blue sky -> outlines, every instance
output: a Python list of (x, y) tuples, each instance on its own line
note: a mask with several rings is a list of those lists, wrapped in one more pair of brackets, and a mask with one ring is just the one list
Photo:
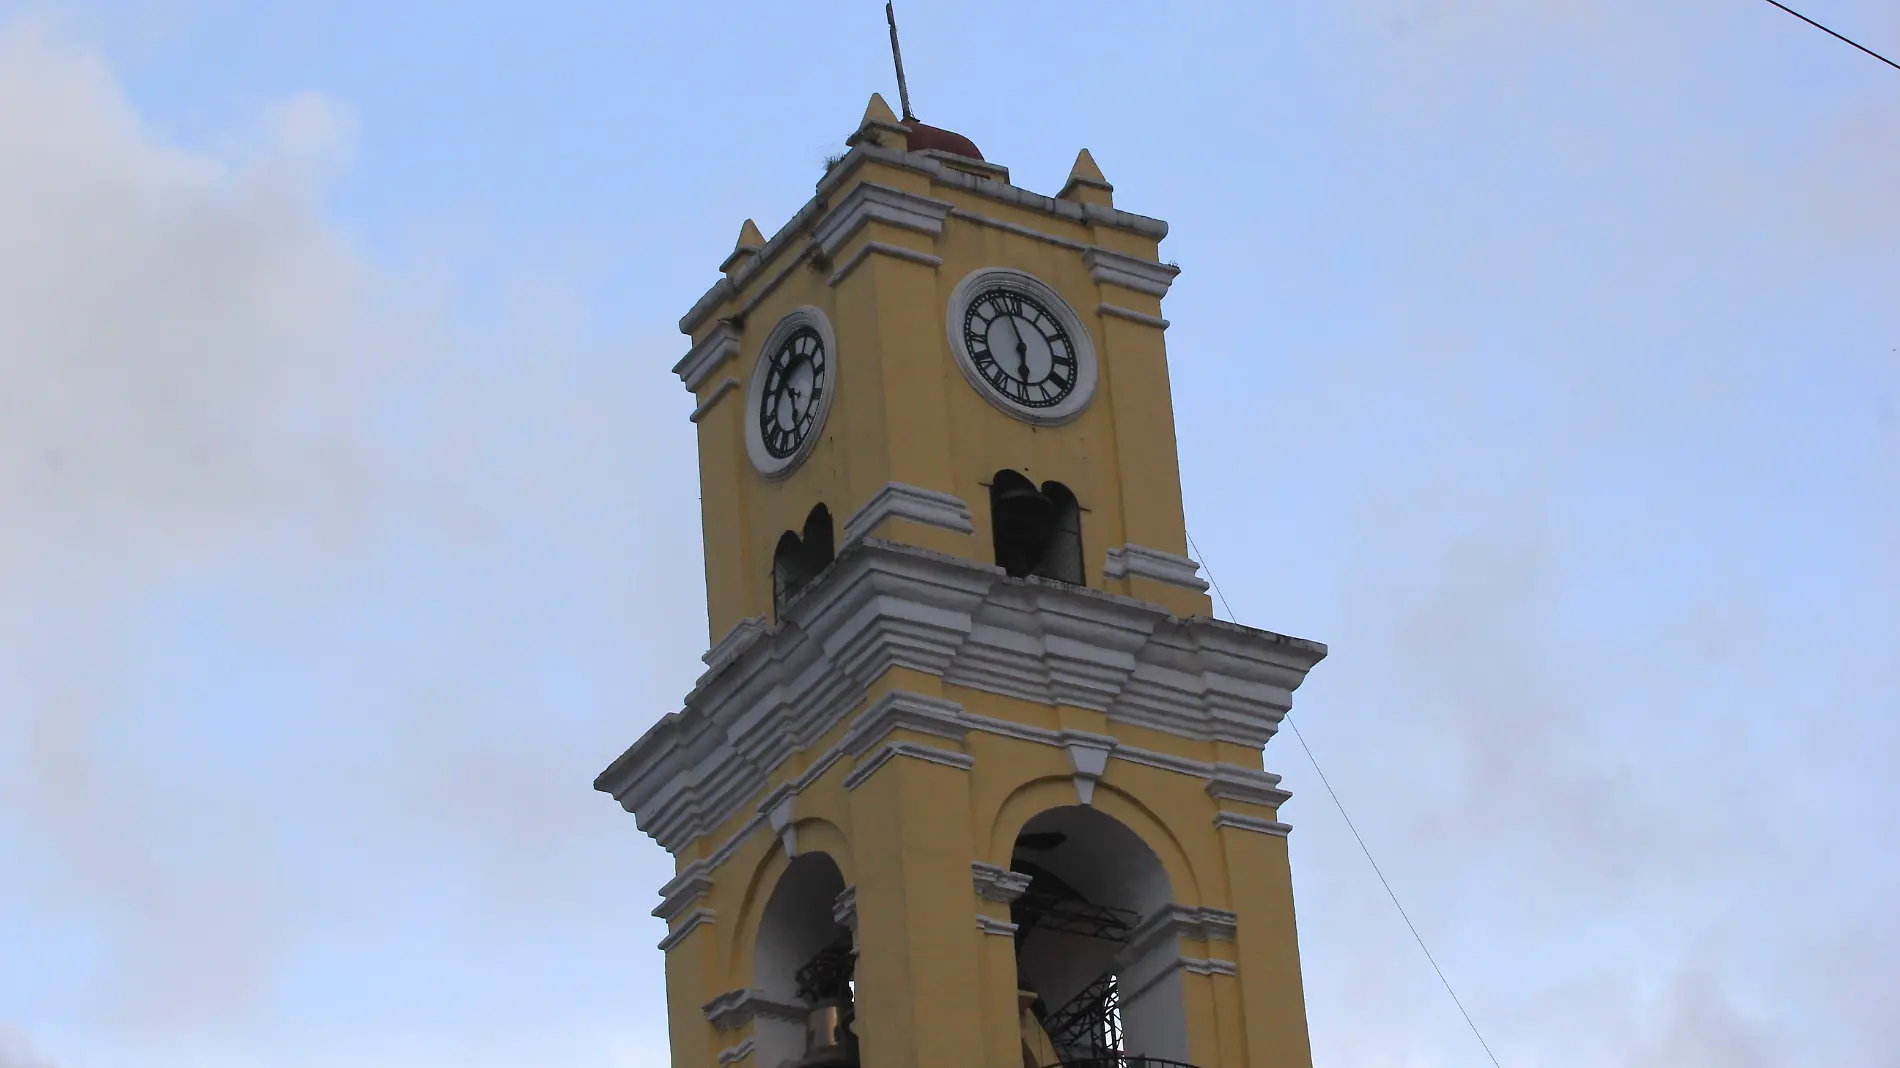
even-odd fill
[[(673, 324), (710, 281), (746, 216), (770, 233), (800, 205), (874, 91), (892, 91), (880, 4), (37, 3), (0, 8), (0, 507), (0, 1067), (647, 1065), (666, 1062), (654, 891), (669, 862), (589, 781), (691, 684), (705, 640), (689, 399), (666, 371), (685, 347)], [(1345, 0), (1327, 5), (915, 3), (900, 11), (917, 115), (969, 135), (1025, 187), (1051, 193), (1086, 145), (1130, 209), (1168, 219), (1182, 275), (1166, 306), (1190, 527), (1239, 618), (1332, 646), (1296, 702), (1296, 721), (1504, 1065), (1900, 1065), (1889, 992), (1900, 987), (1900, 788), (1900, 75), (1757, 1)], [(1344, 1068), (1485, 1063), (1290, 736), (1266, 756), (1286, 777), (1315, 1063)], [(1811, 0), (1803, 10), (1889, 54), (1900, 52), (1900, 9), (1866, 0)]]

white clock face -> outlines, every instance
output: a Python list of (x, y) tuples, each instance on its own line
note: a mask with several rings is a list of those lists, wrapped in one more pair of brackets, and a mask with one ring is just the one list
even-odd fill
[(1054, 407), (1072, 395), (1077, 384), (1077, 360), (1074, 342), (1055, 314), (1036, 299), (1010, 288), (995, 285), (974, 295), (964, 316), (964, 343), (972, 361), (986, 383), (1016, 403), (1030, 408), (1045, 409)]
[(760, 349), (747, 391), (746, 440), (748, 455), (760, 473), (771, 479), (786, 476), (807, 456), (819, 438), (836, 388), (837, 370), (835, 338), (827, 318), (817, 308), (807, 306), (791, 311), (773, 328)]
[(770, 352), (760, 372), (766, 375), (756, 413), (760, 438), (767, 452), (775, 459), (785, 459), (796, 454), (816, 429), (816, 419), (827, 396), (828, 357), (823, 340), (815, 328), (801, 325)]
[(1040, 425), (1059, 425), (1078, 416), (1090, 402), (1098, 373), (1088, 331), (1071, 307), (1045, 283), (1023, 272), (1005, 268), (989, 268), (974, 272), (960, 283), (951, 296), (947, 323), (953, 352), (967, 381), (994, 405), (1017, 418)]

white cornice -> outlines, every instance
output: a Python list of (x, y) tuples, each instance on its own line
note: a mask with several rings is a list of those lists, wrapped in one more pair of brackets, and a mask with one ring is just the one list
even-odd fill
[(1217, 800), (1230, 800), (1273, 808), (1277, 808), (1291, 797), (1290, 793), (1280, 787), (1281, 777), (1269, 772), (1224, 763), (1216, 765), (1205, 787), (1207, 793)]
[(874, 221), (934, 236), (942, 231), (944, 218), (952, 211), (952, 204), (892, 187), (870, 182), (862, 182), (850, 188), (841, 200), (815, 223), (812, 230), (813, 241), (826, 257), (834, 256), (848, 238), (864, 225)]
[[(1133, 724), (1197, 741), (1226, 741), (1258, 748), (1271, 737), (1308, 669), (1326, 654), (1319, 644), (1202, 617), (1179, 619), (1155, 605), (1083, 587), (1006, 576), (993, 566), (868, 538), (848, 545), (773, 628), (750, 620), (723, 638), (682, 711), (666, 715), (596, 779), (596, 787), (612, 794), (662, 846), (674, 851), (722, 826), (749, 804), (757, 805), (775, 771), (790, 754), (813, 745), (860, 704), (871, 683), (892, 667), (907, 667), (972, 689), (1105, 712), (1110, 725)], [(949, 737), (959, 726), (1065, 748), (1082, 736), (951, 711), (949, 705), (894, 701), (878, 715), (906, 728)], [(1214, 779), (1215, 766), (1117, 743), (1109, 757)], [(841, 745), (813, 760), (798, 780), (800, 789), (847, 755)], [(717, 851), (722, 856), (763, 820), (761, 816), (734, 833)], [(854, 776), (871, 760), (923, 753), (858, 756)], [(860, 752), (885, 744), (873, 737)]]
[(1108, 549), (1103, 574), (1109, 578), (1120, 578), (1130, 574), (1201, 592), (1209, 588), (1208, 583), (1199, 577), (1199, 564), (1192, 559), (1130, 543), (1119, 548)]
[(660, 889), (662, 903), (651, 911), (651, 915), (670, 923), (698, 900), (711, 892), (713, 882), (707, 873), (709, 868), (704, 861), (694, 861)]
[(975, 529), (970, 509), (963, 500), (953, 495), (896, 482), (891, 482), (882, 487), (861, 507), (848, 518), (843, 529), (843, 541), (848, 544), (865, 538), (884, 519), (901, 519), (962, 534), (973, 533)]
[[(730, 277), (720, 277), (679, 321), (681, 333), (692, 334), (726, 302), (746, 290), (757, 277), (790, 249), (803, 249), (805, 236), (812, 231), (814, 220), (831, 208), (829, 200), (865, 163), (874, 162), (929, 176), (934, 184), (1086, 227), (1103, 227), (1130, 233), (1158, 242), (1166, 237), (1169, 227), (1164, 221), (1104, 206), (1048, 197), (1013, 186), (1005, 180), (984, 177), (956, 169), (925, 152), (904, 152), (860, 141), (818, 182), (815, 196)], [(1092, 246), (978, 215), (976, 220), (1084, 249)]]
[(932, 268), (940, 267), (942, 260), (938, 256), (879, 241), (867, 241), (860, 245), (827, 279), (827, 285), (835, 287), (853, 272), (869, 255), (878, 254)]
[(703, 1006), (703, 1013), (714, 1027), (722, 1031), (735, 1030), (760, 1017), (803, 1023), (809, 1011), (805, 1006), (776, 1000), (758, 989), (739, 989), (720, 994)]
[(1165, 331), (1172, 324), (1167, 319), (1109, 303), (1103, 302), (1098, 305), (1098, 311), (1103, 314)]
[(728, 376), (702, 401), (696, 405), (688, 421), (697, 425), (726, 394), (740, 387), (738, 379)]
[(841, 782), (846, 791), (854, 790), (892, 760), (902, 756), (959, 770), (968, 770), (975, 762), (969, 754), (908, 742), (895, 742), (883, 746), (867, 759), (862, 761)]
[(985, 900), (1007, 904), (1013, 902), (1027, 890), (1031, 880), (1030, 876), (1004, 868), (978, 861), (972, 863), (973, 886), (977, 895)]
[(739, 352), (740, 332), (731, 322), (721, 322), (702, 340), (691, 347), (687, 354), (674, 366), (673, 371), (690, 391), (696, 392), (702, 383), (725, 361)]
[(984, 934), (1004, 936), (1013, 938), (1018, 932), (1020, 926), (1012, 922), (1004, 921), (979, 913), (976, 917), (976, 928)]
[(755, 1048), (755, 1043), (753, 1037), (748, 1037), (738, 1043), (719, 1051), (717, 1055), (717, 1062), (721, 1068), (727, 1068), (751, 1056)]
[(1223, 811), (1216, 814), (1212, 824), (1217, 828), (1232, 828), (1281, 837), (1287, 837), (1292, 829), (1290, 825), (1283, 822), (1237, 813)]
[(678, 927), (672, 929), (667, 936), (658, 943), (657, 948), (663, 952), (668, 951), (691, 935), (700, 925), (714, 922), (715, 914), (714, 909), (701, 907), (693, 910), (686, 915)]
[(1177, 266), (1157, 262), (1098, 247), (1085, 252), (1084, 259), (1092, 279), (1099, 284), (1110, 284), (1159, 298), (1165, 296), (1180, 270)]

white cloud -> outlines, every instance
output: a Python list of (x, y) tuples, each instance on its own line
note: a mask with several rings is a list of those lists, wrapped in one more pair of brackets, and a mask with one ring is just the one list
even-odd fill
[[(599, 334), (570, 276), (508, 273), (497, 305), (469, 313), (455, 271), (400, 272), (371, 260), (325, 212), (325, 184), (348, 165), (354, 121), (334, 100), (304, 93), (267, 108), (253, 130), (208, 148), (178, 144), (142, 120), (102, 60), (38, 22), (0, 27), (0, 341), (0, 634), (0, 847), (8, 850), (0, 929), (21, 974), (0, 974), (0, 1019), (37, 1004), (40, 1047), (75, 1065), (218, 1057), (236, 1034), (296, 1034), (351, 1000), (348, 989), (285, 998), (285, 983), (335, 984), (337, 971), (387, 974), (414, 958), (535, 952), (541, 934), (655, 925), (615, 884), (664, 862), (587, 782), (665, 704), (646, 695), (681, 691), (699, 644), (696, 625), (652, 617), (636, 591), (697, 617), (696, 514), (646, 500), (693, 501), (687, 397), (655, 386), (674, 343)], [(421, 981), (390, 994), (409, 1020), (383, 1038), (419, 1044), (406, 1063), (429, 1063), (456, 1016), (591, 985), (591, 975), (544, 962), (543, 972), (472, 965), (455, 982)], [(517, 1017), (518, 1034), (598, 1032), (557, 997)], [(629, 1026), (572, 1053), (578, 1064), (647, 1038), (655, 1005), (607, 1022)], [(318, 1026), (300, 1047), (320, 1058), (341, 1039)], [(283, 1063), (240, 1042), (238, 1063)], [(589, 680), (582, 692), (559, 692), (563, 676)], [(408, 915), (428, 895), (455, 901)], [(591, 967), (604, 945), (570, 959)]]

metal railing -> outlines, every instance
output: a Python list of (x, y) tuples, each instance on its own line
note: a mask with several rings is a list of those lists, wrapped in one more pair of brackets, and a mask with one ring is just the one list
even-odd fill
[(1138, 1053), (1105, 1053), (1094, 1057), (1081, 1057), (1052, 1064), (1045, 1064), (1044, 1068), (1194, 1068), (1185, 1060), (1170, 1060), (1164, 1057), (1143, 1057)]

